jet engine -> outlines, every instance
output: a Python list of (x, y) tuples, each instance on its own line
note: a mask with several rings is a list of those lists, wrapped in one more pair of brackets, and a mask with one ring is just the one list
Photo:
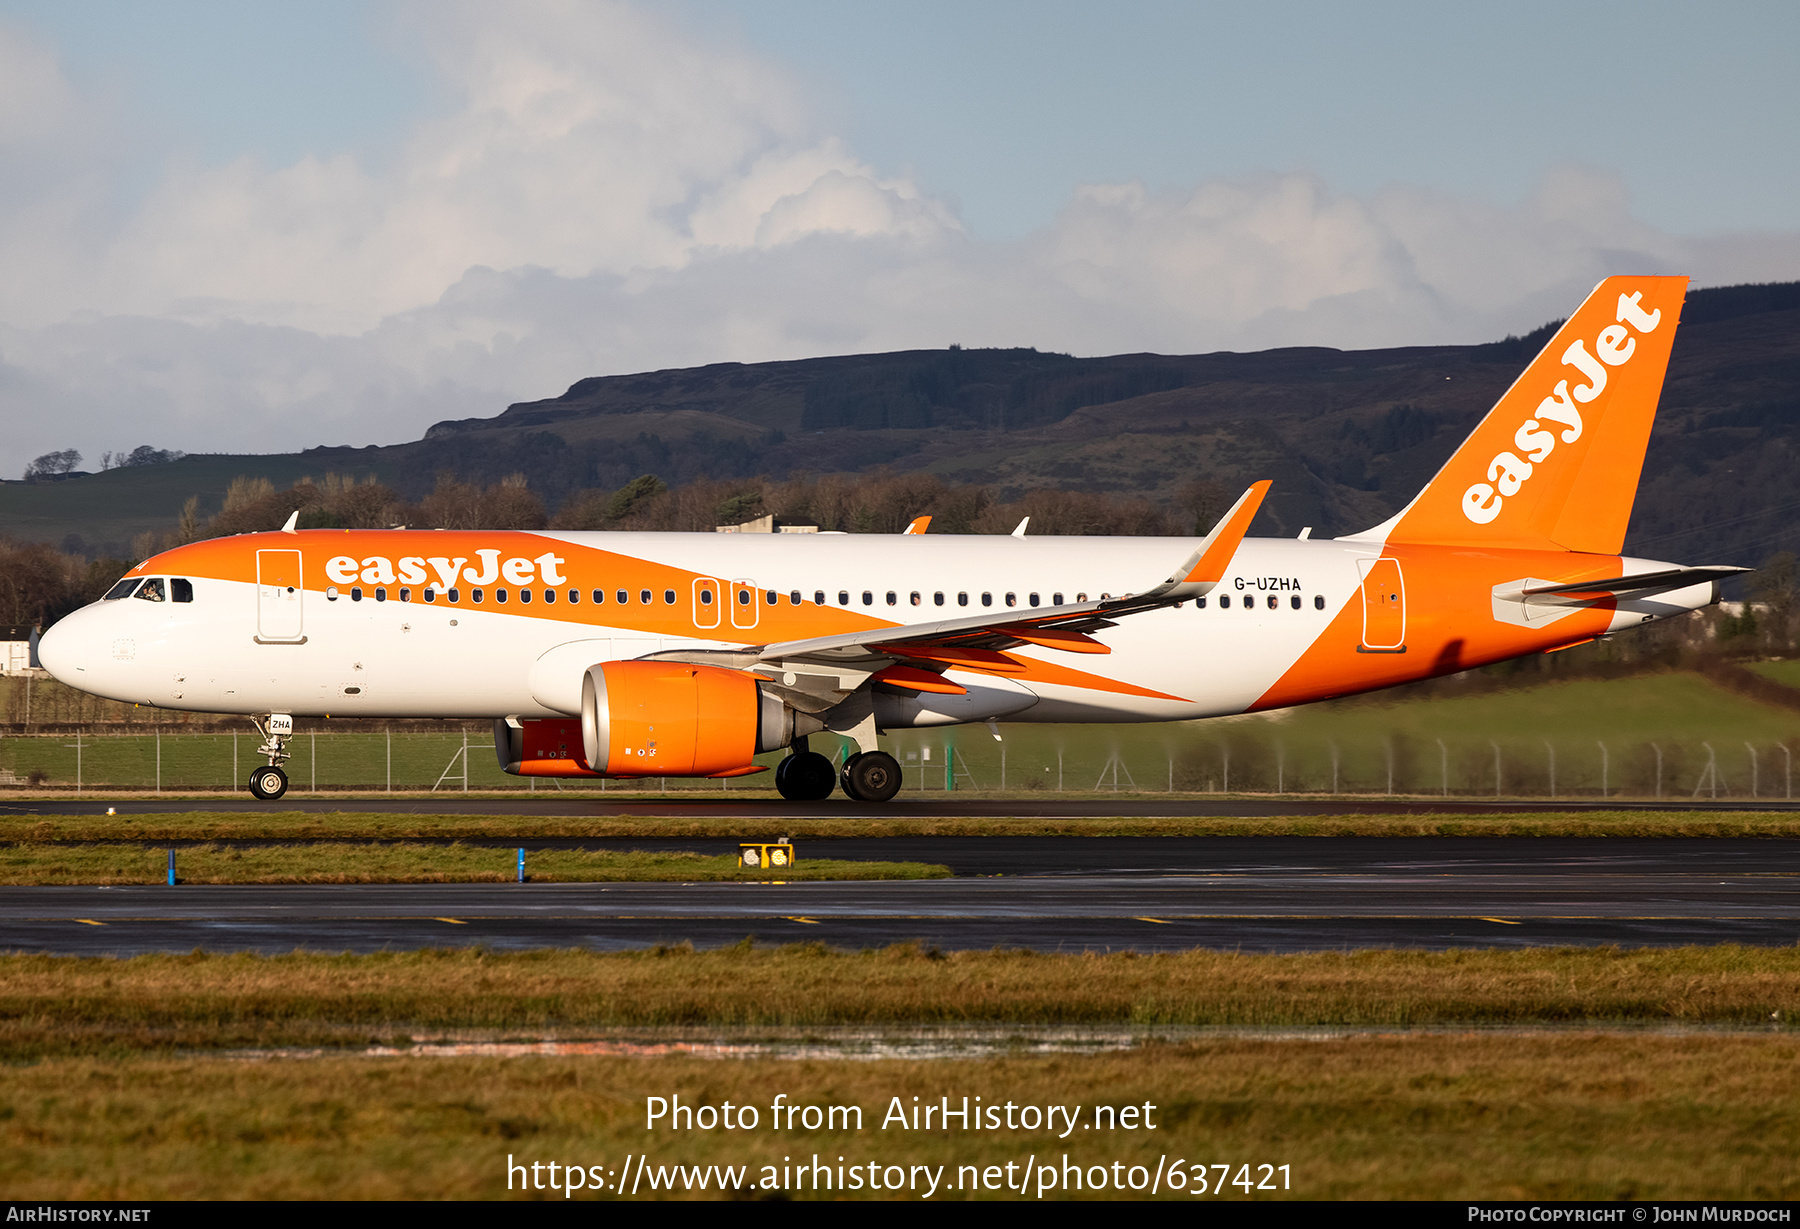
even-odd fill
[(752, 675), (715, 666), (656, 660), (606, 661), (588, 669), (582, 685), (581, 753), (587, 769), (609, 777), (672, 776), (731, 776), (760, 770), (752, 761), (756, 753), (784, 748), (797, 737), (823, 728), (823, 723), (764, 691)]

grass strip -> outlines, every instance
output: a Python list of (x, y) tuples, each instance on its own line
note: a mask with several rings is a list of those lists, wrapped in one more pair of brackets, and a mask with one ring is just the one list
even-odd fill
[[(424, 845), (401, 842), (376, 844), (337, 843), (238, 847), (207, 843), (177, 849), (177, 879), (192, 884), (286, 884), (509, 882), (517, 879), (517, 857), (512, 849), (462, 845)], [(779, 871), (745, 869), (735, 857), (682, 852), (535, 850), (527, 854), (526, 875), (532, 882), (759, 881), (914, 879), (950, 877), (948, 867), (918, 863), (805, 859)], [(166, 882), (168, 849), (135, 844), (27, 844), (0, 845), (0, 884), (12, 886), (149, 884)]]
[(627, 953), (560, 951), (498, 954), (477, 949), (437, 949), (364, 955), (163, 955), (122, 958), (0, 956), (0, 1054), (15, 1060), (46, 1055), (296, 1045), (353, 1046), (409, 1040), (414, 1034), (474, 1030), (485, 1036), (585, 1035), (611, 1027), (707, 1028), (996, 1025), (1353, 1026), (1367, 1027), (1674, 1024), (1788, 1029), (1800, 1010), (1800, 949), (1729, 946), (1631, 950), (1578, 948), (1434, 952), (1388, 951), (1250, 956), (1203, 950), (1166, 954), (1037, 954), (1021, 951), (943, 953), (911, 944), (849, 952), (808, 944), (756, 949), (746, 942), (703, 952), (684, 945)]
[[(1020, 1197), (965, 1189), (975, 1168), (1038, 1161), (1025, 1195), (1058, 1198), (1123, 1198), (1120, 1191), (1063, 1190), (1064, 1164), (1144, 1184), (1162, 1163), (1161, 1196), (1192, 1202), (1194, 1165), (1228, 1165), (1226, 1184), (1209, 1168), (1206, 1199), (1765, 1200), (1800, 1198), (1800, 1038), (1475, 1035), (1281, 1042), (1222, 1039), (1093, 1056), (913, 1062), (706, 1062), (682, 1058), (324, 1059), (256, 1063), (216, 1058), (64, 1059), (0, 1070), (0, 1197), (11, 1199), (565, 1199), (548, 1184), (548, 1161), (619, 1174), (627, 1156), (646, 1155), (657, 1182), (642, 1181), (638, 1198), (921, 1198), (923, 1190), (795, 1189), (785, 1161), (807, 1169), (816, 1155), (836, 1186), (843, 1166), (945, 1166), (934, 1200)], [(881, 1125), (890, 1105), (960, 1104), (964, 1095), (995, 1105), (1063, 1106), (1080, 1115), (1080, 1129), (907, 1130)], [(680, 1095), (683, 1105), (757, 1106), (755, 1130), (645, 1130), (646, 1098)], [(675, 1164), (750, 1166), (745, 1182), (775, 1181), (774, 1189), (659, 1190)], [(778, 1093), (791, 1104), (860, 1107), (863, 1127), (770, 1129)], [(1154, 1105), (1155, 1130), (1093, 1129), (1093, 1108)], [(1289, 1166), (1289, 1190), (1247, 1191), (1231, 1184), (1246, 1164), (1245, 1186), (1266, 1178), (1259, 1165)], [(508, 1191), (508, 1160), (536, 1170), (541, 1189)], [(1165, 1176), (1180, 1162), (1183, 1188), (1171, 1192)]]
[(401, 814), (347, 810), (334, 812), (277, 811), (156, 813), (82, 816), (11, 816), (0, 819), (0, 841), (240, 840), (375, 839), (687, 838), (758, 839), (783, 834), (804, 838), (905, 836), (1095, 836), (1666, 837), (1677, 838), (1800, 837), (1800, 812), (1610, 811), (1328, 815), (1320, 816), (1135, 818), (948, 817), (773, 819), (645, 816), (487, 815), (461, 813)]

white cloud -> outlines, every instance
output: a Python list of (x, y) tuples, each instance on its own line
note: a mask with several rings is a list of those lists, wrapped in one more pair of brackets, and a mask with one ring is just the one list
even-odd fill
[(17, 473), (38, 452), (74, 445), (90, 453), (146, 442), (193, 451), (264, 450), (411, 439), (433, 420), (496, 412), (508, 402), (552, 395), (584, 375), (713, 362), (944, 345), (1033, 345), (1085, 354), (1306, 345), (1367, 346), (1484, 340), (1564, 314), (1601, 275), (1624, 271), (1687, 271), (1706, 283), (1800, 277), (1800, 236), (1671, 237), (1634, 219), (1617, 178), (1573, 166), (1553, 171), (1524, 202), (1499, 206), (1404, 184), (1356, 197), (1305, 174), (1272, 174), (1155, 192), (1134, 183), (1078, 186), (1051, 227), (1019, 244), (971, 240), (947, 203), (866, 165), (817, 121), (779, 68), (639, 8), (542, 0), (511, 5), (432, 6), (415, 11), (416, 34), (455, 100), (377, 167), (348, 156), (205, 167), (169, 160), (139, 197), (124, 195), (107, 100), (78, 97), (47, 50), (0, 26), (0, 412), (11, 426), (0, 471)]

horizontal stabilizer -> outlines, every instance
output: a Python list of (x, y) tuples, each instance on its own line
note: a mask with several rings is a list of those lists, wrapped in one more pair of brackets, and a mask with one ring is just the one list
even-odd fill
[(1598, 597), (1631, 593), (1664, 592), (1697, 584), (1721, 580), (1754, 570), (1743, 567), (1718, 565), (1671, 569), (1634, 575), (1554, 585), (1536, 585), (1519, 590), (1520, 597), (1527, 599), (1539, 597)]

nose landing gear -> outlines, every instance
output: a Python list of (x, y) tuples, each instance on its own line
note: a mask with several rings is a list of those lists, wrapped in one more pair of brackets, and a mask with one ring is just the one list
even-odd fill
[(252, 716), (251, 720), (264, 741), (257, 749), (257, 754), (268, 757), (268, 765), (253, 770), (248, 781), (249, 792), (258, 800), (273, 801), (283, 796), (288, 788), (288, 777), (280, 765), (290, 757), (285, 745), (293, 735), (293, 717), (287, 714), (271, 714), (265, 719)]

